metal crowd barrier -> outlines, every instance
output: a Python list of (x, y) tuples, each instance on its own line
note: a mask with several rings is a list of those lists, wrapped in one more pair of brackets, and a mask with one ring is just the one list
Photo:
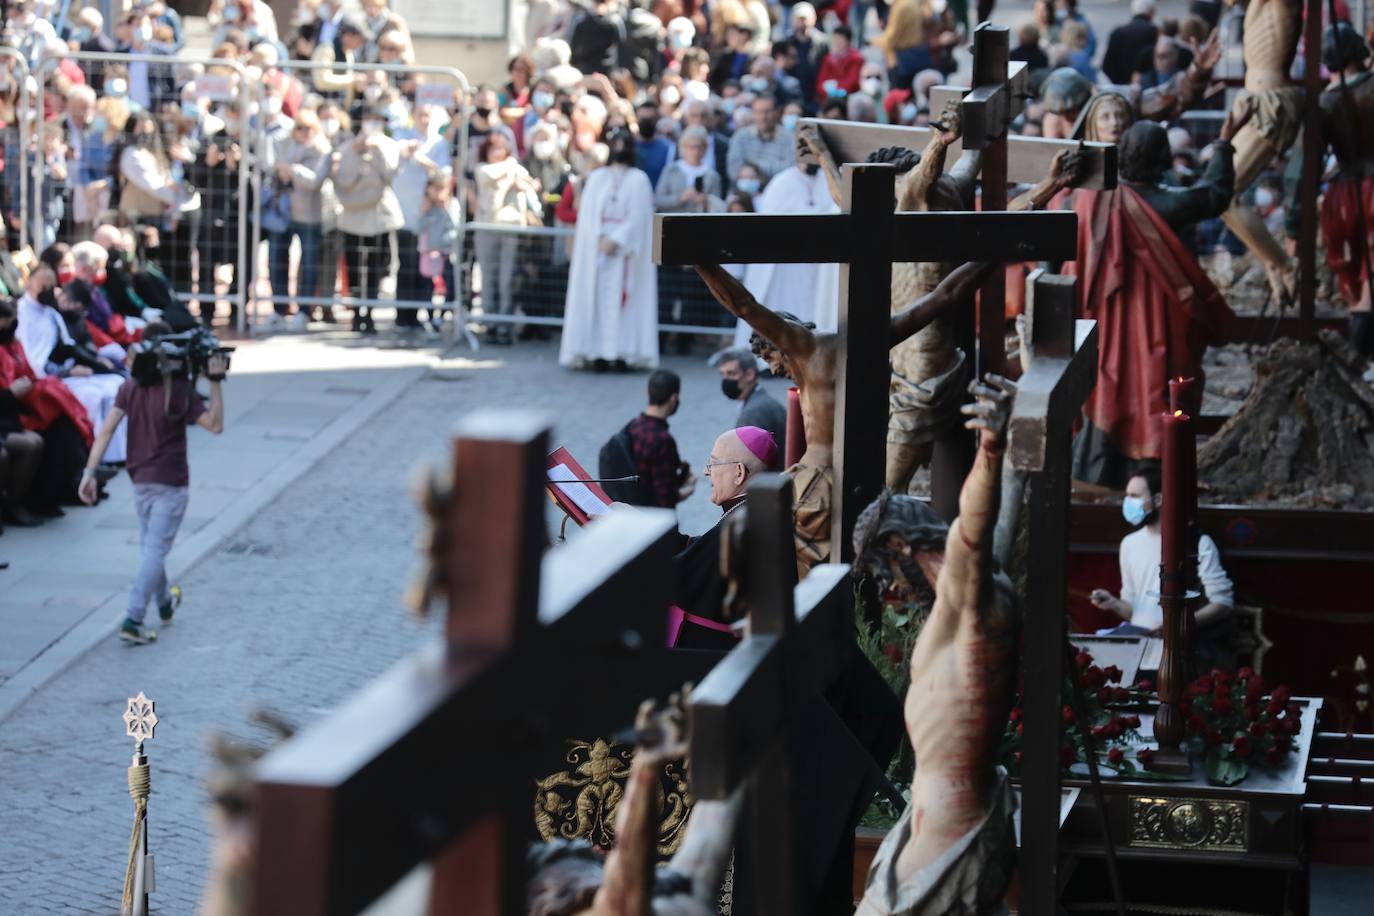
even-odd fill
[[(4, 132), (5, 187), (8, 195), (18, 195), (18, 201), (20, 248), (28, 246), (30, 229), (29, 218), (30, 184), (24, 162), (30, 155), (32, 143), (31, 132), (33, 121), (29, 97), (26, 87), (30, 76), (30, 71), (27, 60), (15, 47), (0, 45), (0, 67), (6, 67), (11, 81), (11, 90), (16, 97), (15, 102), (17, 125), (7, 125)], [(18, 170), (12, 191), (9, 171), (12, 167)], [(11, 144), (11, 137), (17, 145)]]
[[(451, 172), (461, 182), (468, 144), (470, 85), (465, 75), (455, 68), (373, 63), (282, 61), (274, 69), (293, 75), (307, 90), (331, 98), (331, 94), (317, 91), (315, 73), (326, 72), (337, 75), (362, 74), (370, 78), (377, 74), (392, 75), (383, 91), (399, 90), (411, 115), (419, 105), (442, 109), (448, 117), (448, 130), (458, 130), (458, 143), (453, 143), (447, 130), (444, 135)], [(347, 286), (334, 296), (335, 264), (324, 265), (316, 290), (290, 292), (273, 288), (270, 295), (256, 298), (274, 305), (293, 303), (302, 308), (317, 306), (341, 306), (347, 308), (377, 308), (454, 309), (453, 327), (468, 335), (456, 289), (444, 291), (445, 302), (438, 305), (421, 297), (350, 295), (353, 288), (381, 285), (370, 278), (347, 276)], [(418, 274), (418, 252), (414, 260), (401, 246), (415, 243), (407, 237), (403, 241), (393, 232), (383, 256), (388, 265), (386, 277), (408, 292), (431, 284)], [(254, 213), (251, 243), (256, 251), (265, 235), (262, 228), (263, 184), (272, 180), (269, 163), (273, 162), (272, 142), (265, 130), (259, 130), (255, 161), (263, 166), (253, 170)], [(451, 254), (453, 286), (463, 288), (461, 249), (464, 218), (462, 193), (454, 194), (452, 212), (458, 228)], [(340, 134), (334, 143), (335, 163), (344, 145), (353, 136)], [(302, 248), (298, 240), (287, 242), (298, 263)], [(323, 224), (333, 222), (333, 213), (321, 213)], [(288, 285), (297, 279), (300, 270), (288, 273)], [(346, 90), (346, 101), (356, 101), (354, 91)], [(331, 207), (332, 195), (326, 194), (325, 207)], [(416, 271), (414, 276), (403, 275), (402, 271)], [(378, 100), (363, 101), (367, 106)]]
[[(249, 83), (246, 68), (235, 60), (127, 53), (71, 52), (44, 59), (34, 73), (38, 85), (36, 123), (45, 124), (46, 94), (62, 60), (77, 62), (87, 77), (87, 84), (103, 85), (109, 80), (122, 77), (128, 84), (130, 64), (146, 64), (152, 113), (164, 141), (170, 136), (197, 150), (212, 138), (198, 134), (207, 123), (204, 116), (195, 124), (181, 114), (182, 100), (193, 100), (207, 111), (214, 104), (221, 114), (236, 113), (241, 126), (238, 143), (225, 142), (226, 149), (238, 145), (240, 167), (222, 169), (222, 181), (195, 188), (195, 196), (185, 193), (192, 185), (187, 176), (176, 183), (183, 197), (176, 209), (158, 216), (136, 216), (105, 205), (92, 212), (86, 228), (102, 223), (156, 227), (161, 238), (160, 263), (177, 293), (203, 310), (229, 298), (242, 331), (245, 326), (252, 269), (248, 258), (249, 220), (248, 196), (252, 141), (251, 114), (244, 89)], [(34, 156), (31, 165), (34, 197), (40, 204), (49, 193), (63, 193), (67, 212), (58, 231), (58, 240), (75, 243), (86, 237), (74, 231), (74, 190), (68, 181), (59, 181), (46, 170), (43, 156)], [(41, 249), (50, 230), (40, 206), (31, 221), (36, 250)], [(218, 295), (215, 267), (232, 264), (235, 280), (225, 296)], [(113, 195), (120, 180), (119, 162), (112, 161), (109, 171), (110, 191)], [(197, 169), (196, 160), (181, 162), (168, 159), (174, 182), (176, 167)], [(229, 199), (233, 208), (215, 212), (210, 203)], [(120, 137), (110, 137), (111, 153), (118, 148)], [(130, 100), (126, 91), (123, 97), (127, 108)]]
[[(484, 279), (478, 264), (471, 284), (461, 290), (465, 309), (472, 322), (483, 325), (508, 324), (559, 327), (563, 326), (571, 244), (575, 230), (572, 226), (534, 227), (489, 223), (469, 223), (465, 228), (469, 237), (481, 232), (516, 237), (519, 245), (513, 288), (514, 315), (490, 314), (483, 301)], [(696, 272), (691, 267), (660, 267), (658, 271), (658, 307), (659, 331), (667, 333), (715, 335), (733, 334), (737, 320), (718, 304)], [(472, 252), (474, 246), (470, 237), (464, 248), (465, 257)]]

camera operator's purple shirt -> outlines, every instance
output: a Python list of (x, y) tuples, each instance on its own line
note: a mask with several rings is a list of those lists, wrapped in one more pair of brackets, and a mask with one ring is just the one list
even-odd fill
[(163, 384), (144, 387), (132, 379), (126, 380), (117, 393), (115, 405), (127, 415), (127, 456), (126, 467), (133, 482), (137, 484), (153, 483), (181, 487), (189, 486), (189, 469), (187, 457), (186, 427), (195, 423), (207, 408), (202, 398), (187, 379), (177, 378), (164, 382), (172, 388), (169, 401)]

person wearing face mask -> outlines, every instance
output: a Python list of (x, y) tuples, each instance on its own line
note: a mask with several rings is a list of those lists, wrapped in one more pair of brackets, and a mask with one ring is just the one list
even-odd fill
[[(235, 106), (227, 105), (218, 110), (219, 129), (204, 139), (194, 159), (184, 168), (191, 185), (200, 191), (201, 233), (198, 261), (198, 290), (209, 291), (215, 288), (214, 272), (221, 265), (233, 265), (235, 288), (246, 279), (238, 276), (240, 248), (238, 232), (241, 212), (253, 212), (252, 199), (240, 201), (239, 169), (249, 168), (252, 155), (251, 142), (244, 137), (243, 114)], [(208, 326), (213, 320), (216, 306), (213, 299), (206, 297), (199, 304), (202, 321)], [(243, 252), (246, 278), (255, 276), (255, 251), (250, 244)], [(231, 292), (229, 299), (229, 317), (232, 324), (237, 318), (237, 301)], [(251, 185), (245, 193), (252, 194)]]
[[(16, 337), (23, 350), (25, 359), (37, 378), (58, 377), (81, 405), (92, 428), (98, 427), (113, 408), (115, 396), (122, 382), (121, 377), (114, 374), (114, 365), (90, 348), (79, 345), (72, 336), (61, 312), (80, 307), (70, 302), (57, 284), (54, 272), (45, 265), (39, 265), (30, 275), (17, 307), (18, 327)], [(107, 462), (124, 461), (125, 442), (122, 429), (116, 433)]]
[[(767, 431), (775, 443), (785, 443), (787, 414), (782, 404), (770, 395), (760, 383), (757, 360), (750, 350), (732, 348), (723, 353), (718, 363), (722, 394), (728, 399), (738, 403), (737, 427), (758, 427)], [(783, 456), (779, 448), (766, 469), (770, 471), (781, 471)]]
[(865, 63), (862, 68), (860, 82), (860, 92), (872, 99), (877, 103), (881, 103), (887, 92), (884, 70), (879, 65), (872, 63)]
[[(861, 90), (861, 74), (865, 60), (862, 54), (852, 46), (852, 32), (848, 27), (840, 26), (830, 35), (830, 47), (819, 63), (815, 86), (816, 98), (822, 99), (856, 93)], [(881, 92), (880, 79), (876, 91)]]
[[(742, 282), (756, 300), (772, 310), (793, 313), (801, 323), (811, 323), (824, 332), (835, 331), (838, 323), (839, 264), (803, 263), (799, 264), (746, 264)], [(831, 195), (825, 174), (815, 163), (793, 165), (774, 176), (754, 201), (756, 213), (837, 214), (840, 210)], [(739, 319), (733, 344), (735, 348), (749, 349), (752, 328)]]
[(805, 106), (808, 112), (815, 111), (818, 95), (819, 73), (824, 60), (828, 57), (830, 41), (825, 34), (816, 28), (816, 11), (810, 2), (800, 2), (791, 7), (791, 29), (789, 43), (795, 54), (795, 63), (789, 72), (799, 81)]
[(163, 149), (161, 134), (156, 120), (145, 112), (131, 117), (127, 123), (114, 156), (117, 201), (112, 202), (119, 212), (134, 221), (143, 221), (159, 224), (173, 209), (177, 201), (176, 188), (171, 177), (170, 166)]
[[(1090, 599), (1096, 607), (1119, 616), (1125, 622), (1106, 632), (1158, 635), (1163, 624), (1163, 612), (1159, 601), (1161, 549), (1160, 509), (1163, 499), (1159, 466), (1155, 462), (1141, 466), (1127, 483), (1122, 508), (1124, 518), (1135, 530), (1122, 540), (1119, 551), (1119, 563), (1122, 586), (1119, 598), (1101, 588), (1091, 591)], [(1196, 652), (1208, 662), (1203, 670), (1208, 670), (1222, 660), (1213, 657), (1219, 652), (1225, 652), (1233, 605), (1232, 583), (1221, 563), (1217, 546), (1210, 536), (1203, 534), (1198, 537), (1198, 573), (1205, 603), (1194, 611)]]
[[(404, 218), (392, 184), (400, 164), (400, 151), (397, 143), (385, 135), (385, 113), (374, 109), (365, 112), (354, 140), (343, 148), (333, 172), (333, 183), (340, 207), (337, 226), (343, 232), (343, 252), (349, 280), (349, 296), (370, 301), (378, 299), (381, 280), (388, 273), (392, 234), (404, 224)], [(369, 305), (359, 305), (354, 308), (353, 330), (369, 334), (376, 332)]]
[(558, 99), (555, 84), (550, 80), (542, 78), (535, 82), (528, 96), (528, 109), (524, 115), (521, 136), (528, 138), (530, 133), (538, 122), (547, 118), (553, 112)]
[(725, 47), (717, 52), (710, 69), (709, 82), (713, 91), (721, 93), (726, 81), (737, 81), (747, 74), (751, 58), (748, 48), (752, 37), (752, 26), (747, 23), (735, 23), (725, 29)]
[(394, 30), (399, 32), (408, 39), (410, 34), (407, 23), (397, 12), (388, 8), (387, 0), (362, 0), (361, 5), (364, 25), (372, 37), (365, 49), (364, 58), (369, 62), (375, 62), (379, 59), (377, 45), (379, 38), (386, 32)]
[(658, 107), (649, 101), (637, 107), (639, 138), (636, 145), (636, 166), (647, 174), (652, 185), (656, 186), (666, 167), (673, 158), (676, 149), (671, 141), (657, 136)]
[(727, 168), (730, 174), (737, 175), (744, 162), (751, 162), (757, 167), (765, 184), (775, 175), (791, 166), (794, 160), (793, 134), (781, 128), (778, 102), (771, 96), (765, 95), (755, 98), (750, 106), (754, 123), (737, 131), (731, 139), (728, 153)]

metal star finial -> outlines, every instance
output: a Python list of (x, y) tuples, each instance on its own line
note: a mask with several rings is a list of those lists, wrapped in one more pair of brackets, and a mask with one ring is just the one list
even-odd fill
[(141, 691), (136, 697), (130, 698), (122, 718), (126, 725), (126, 734), (134, 739), (140, 748), (145, 741), (153, 738), (158, 719), (155, 710), (155, 703)]

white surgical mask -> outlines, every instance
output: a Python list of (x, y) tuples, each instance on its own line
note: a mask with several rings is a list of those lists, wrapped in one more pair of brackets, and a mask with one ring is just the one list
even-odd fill
[(784, 129), (790, 132), (795, 130), (799, 118), (797, 114), (793, 113), (783, 114), (781, 119), (781, 123)]
[(931, 0), (931, 10), (936, 15), (942, 15), (948, 7), (948, 0)]
[(122, 77), (116, 77), (106, 81), (104, 87), (107, 95), (115, 97), (124, 97), (127, 92), (127, 83)]
[(145, 44), (151, 41), (153, 37), (153, 30), (151, 24), (145, 24), (140, 26), (137, 33), (140, 42)]
[(278, 115), (281, 111), (282, 107), (282, 100), (280, 97), (272, 96), (266, 99), (264, 105), (266, 111), (269, 115), (274, 116)]
[(532, 145), (532, 150), (535, 157), (541, 159), (550, 159), (557, 153), (557, 145), (553, 140), (536, 140)]
[(374, 120), (366, 120), (361, 127), (361, 136), (365, 138), (373, 137), (381, 134), (383, 129), (382, 122)]
[(227, 23), (233, 23), (238, 21), (240, 17), (240, 10), (236, 3), (226, 6), (223, 12), (223, 20)]
[(677, 104), (681, 101), (681, 94), (677, 87), (671, 85), (664, 88), (659, 94), (659, 98), (660, 102), (671, 107)]
[(336, 119), (326, 119), (321, 122), (322, 129), (327, 137), (332, 137), (337, 134), (340, 128), (340, 122)]
[(871, 96), (877, 96), (881, 91), (882, 87), (882, 83), (880, 79), (875, 77), (870, 77), (862, 80), (861, 84), (861, 88), (864, 93)]
[(756, 194), (760, 189), (761, 183), (759, 178), (742, 178), (736, 181), (736, 187), (739, 191), (750, 194)]
[(914, 103), (908, 102), (901, 107), (900, 114), (900, 121), (904, 124), (913, 124), (918, 114), (918, 108)]

